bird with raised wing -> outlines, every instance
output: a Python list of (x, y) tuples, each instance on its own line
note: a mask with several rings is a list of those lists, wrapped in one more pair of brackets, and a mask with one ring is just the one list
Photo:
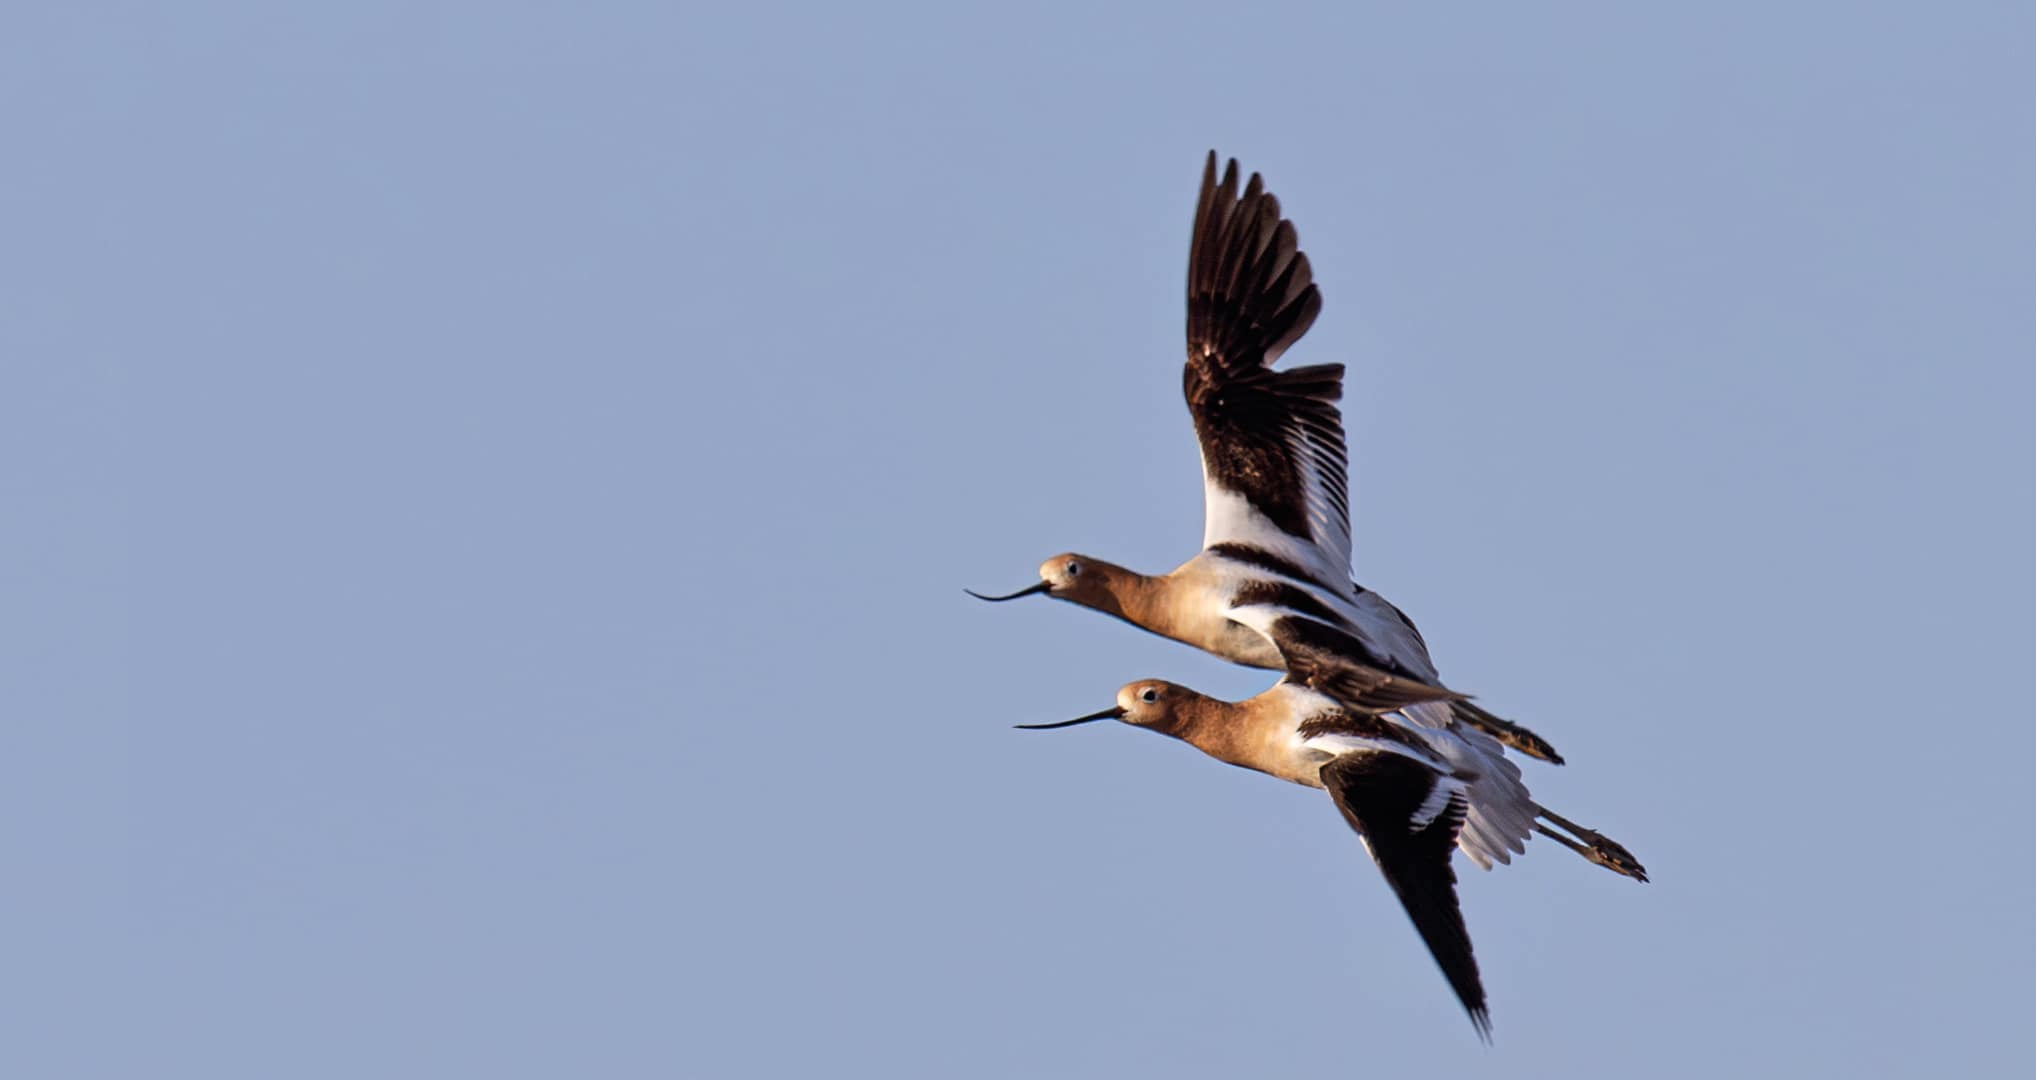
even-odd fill
[[(1214, 151), (1207, 159), (1190, 244), (1184, 391), (1200, 444), (1205, 493), (1205, 526), (1201, 552), (1170, 572), (1149, 576), (1079, 553), (1060, 554), (1043, 562), (1038, 583), (1004, 596), (971, 595), (995, 602), (1039, 594), (1088, 607), (1243, 665), (1278, 670), (1286, 663), (1277, 644), (1238, 615), (1243, 609), (1268, 606), (1336, 630), (1348, 660), (1401, 686), (1441, 684), (1420, 632), (1398, 608), (1352, 580), (1346, 439), (1339, 407), (1344, 367), (1326, 364), (1275, 369), (1272, 365), (1311, 328), (1322, 302), (1294, 227), (1256, 173), (1239, 189), (1237, 162), (1231, 159), (1218, 180)], [(1523, 851), (1530, 833), (1548, 835), (1600, 865), (1631, 875), (1617, 844), (1591, 830), (1548, 815), (1517, 822), (1472, 796), (1458, 843), (1485, 869)], [(1440, 730), (1473, 728), (1528, 756), (1561, 765), (1562, 759), (1545, 739), (1448, 691), (1398, 710), (1414, 726)]]

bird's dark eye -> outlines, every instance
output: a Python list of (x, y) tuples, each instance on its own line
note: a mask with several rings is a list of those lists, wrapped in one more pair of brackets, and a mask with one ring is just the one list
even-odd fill
[(1146, 688), (1139, 695), (1140, 700), (1147, 703), (1153, 703), (1157, 701), (1159, 696), (1158, 690), (1154, 688)]
[(1078, 576), (1081, 571), (1081, 566), (1078, 562), (1070, 561), (1066, 566), (1066, 571), (1069, 576)]

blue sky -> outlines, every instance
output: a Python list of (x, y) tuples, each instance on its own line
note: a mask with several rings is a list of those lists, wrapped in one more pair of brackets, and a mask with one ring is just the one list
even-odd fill
[[(0, 48), (0, 446), (0, 699), (2, 703), (0, 1064), (14, 1076), (1081, 1076), (1452, 1071), (1514, 1077), (2009, 1074), (2022, 1051), (2033, 878), (2019, 841), (2031, 573), (2029, 341), (2036, 340), (2036, 17), (2006, 6), (1718, 5), (1676, 13), (1566, 4), (1417, 13), (1389, 5), (728, 7), (359, 4), (287, 13), (262, 5), (70, 5), (17, 16)], [(1242, 698), (1268, 680), (1059, 604), (974, 605), (959, 588), (1012, 589), (1065, 548), (1163, 570), (1199, 539), (1201, 490), (1179, 384), (1184, 251), (1201, 156), (1212, 146), (1265, 172), (1299, 226), (1327, 306), (1293, 361), (1348, 363), (1358, 576), (1417, 617), (1448, 680), (1553, 739), (1571, 765), (1528, 773), (1542, 801), (1631, 845), (1656, 877), (1642, 888), (1545, 846), (1461, 889), (1491, 998), (1496, 1044), (1481, 1047), (1372, 866), (1326, 800), (1128, 729), (1009, 730), (1102, 708), (1121, 682), (1154, 675)]]

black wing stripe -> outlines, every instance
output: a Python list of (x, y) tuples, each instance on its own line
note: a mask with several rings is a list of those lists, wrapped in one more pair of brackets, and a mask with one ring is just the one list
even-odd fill
[(1373, 653), (1360, 639), (1336, 626), (1297, 615), (1276, 618), (1271, 625), (1271, 637), (1282, 655), (1288, 679), (1328, 694), (1346, 707), (1376, 712), (1389, 712), (1426, 701), (1459, 700), (1465, 695), (1420, 679), (1392, 662)]
[(1235, 607), (1267, 606), (1293, 612), (1327, 624), (1334, 624), (1341, 621), (1340, 616), (1301, 586), (1277, 581), (1254, 579), (1240, 586), (1230, 601)]
[(1419, 759), (1433, 762), (1437, 760), (1432, 750), (1415, 731), (1384, 716), (1347, 709), (1336, 709), (1303, 721), (1297, 729), (1297, 734), (1303, 741), (1325, 735), (1343, 735), (1400, 746)]
[(1322, 767), (1320, 777), (1349, 824), (1365, 838), (1376, 862), (1482, 1038), (1490, 1040), (1489, 1013), (1471, 941), (1462, 916), (1451, 859), (1467, 811), (1461, 792), (1454, 794), (1444, 811), (1416, 831), (1411, 823), (1440, 778), (1431, 768), (1392, 752), (1361, 752), (1341, 755)]
[(1271, 572), (1334, 594), (1336, 590), (1297, 564), (1249, 544), (1231, 542), (1214, 544), (1207, 549), (1208, 553), (1224, 557)]

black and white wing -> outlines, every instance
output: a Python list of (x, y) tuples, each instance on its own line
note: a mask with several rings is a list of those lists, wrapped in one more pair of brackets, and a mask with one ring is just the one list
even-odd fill
[(1449, 688), (1392, 671), (1372, 656), (1365, 642), (1329, 622), (1275, 602), (1232, 608), (1229, 617), (1271, 639), (1281, 655), (1288, 680), (1317, 690), (1354, 712), (1387, 713), (1428, 702), (1455, 702), (1467, 697)]
[[(1437, 675), (1417, 628), (1396, 607), (1350, 581), (1351, 545), (1347, 445), (1339, 407), (1344, 367), (1332, 364), (1275, 370), (1270, 366), (1309, 329), (1320, 310), (1321, 298), (1294, 227), (1256, 173), (1239, 189), (1237, 162), (1230, 160), (1218, 181), (1215, 152), (1207, 157), (1191, 242), (1184, 391), (1198, 434), (1205, 481), (1205, 547), (1320, 590), (1324, 599), (1347, 609), (1330, 613), (1294, 603), (1289, 609), (1354, 632), (1344, 636), (1366, 669), (1339, 676), (1353, 705), (1376, 699), (1365, 685), (1374, 670), (1401, 682), (1434, 684)], [(1466, 702), (1455, 708), (1416, 710), (1408, 715), (1416, 723), (1445, 727), (1452, 715), (1529, 755), (1560, 764), (1562, 758), (1539, 735)]]
[(1333, 758), (1320, 769), (1320, 778), (1348, 823), (1358, 832), (1483, 1039), (1490, 1040), (1489, 1014), (1472, 946), (1461, 912), (1451, 860), (1467, 810), (1463, 785), (1404, 753), (1381, 750), (1355, 750)]
[(1351, 540), (1347, 485), (1347, 450), (1339, 408), (1344, 370), (1340, 363), (1274, 370), (1269, 366), (1309, 329), (1322, 304), (1307, 257), (1298, 250), (1296, 231), (1256, 173), (1239, 192), (1237, 162), (1231, 159), (1218, 183), (1213, 150), (1206, 164), (1191, 244), (1184, 390), (1200, 442), (1205, 482), (1205, 548), (1223, 544), (1243, 545), (1302, 563), (1338, 582), (1349, 574)]

